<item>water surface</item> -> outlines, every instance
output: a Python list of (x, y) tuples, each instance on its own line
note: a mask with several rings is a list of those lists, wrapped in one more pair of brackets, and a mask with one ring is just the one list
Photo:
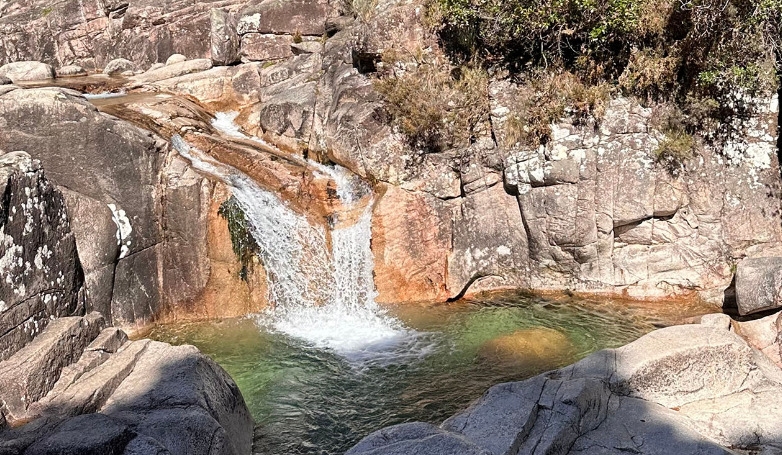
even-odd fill
[(656, 328), (679, 322), (688, 317), (709, 312), (705, 307), (616, 301), (595, 301), (566, 297), (539, 297), (516, 293), (501, 293), (448, 304), (418, 304), (390, 307), (387, 312), (407, 326), (406, 335), (382, 346), (369, 346), (361, 353), (346, 356), (329, 349), (317, 348), (295, 338), (259, 326), (253, 318), (208, 322), (161, 325), (154, 329), (150, 337), (175, 344), (193, 344), (224, 367), (237, 382), (256, 421), (255, 452), (262, 454), (341, 454), (370, 432), (385, 426), (410, 421), (424, 421), (438, 423), (467, 406), (494, 383), (524, 379), (539, 373), (569, 364), (597, 350), (623, 345)]

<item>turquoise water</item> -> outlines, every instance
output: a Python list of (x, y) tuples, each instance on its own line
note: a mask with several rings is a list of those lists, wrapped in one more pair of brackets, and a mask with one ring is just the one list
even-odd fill
[(387, 310), (411, 329), (401, 340), (365, 355), (348, 359), (328, 350), (318, 349), (284, 335), (261, 329), (250, 319), (162, 325), (155, 328), (149, 337), (174, 344), (193, 344), (224, 367), (237, 382), (256, 421), (255, 452), (262, 454), (341, 454), (370, 432), (385, 426), (414, 420), (438, 423), (467, 406), (493, 384), (526, 378), (573, 362), (599, 349), (623, 345), (658, 327), (679, 322), (686, 317), (707, 312), (705, 308), (606, 301), (598, 302), (566, 297), (546, 298), (514, 293), (505, 293), (447, 304), (430, 305), (420, 304), (392, 307)]

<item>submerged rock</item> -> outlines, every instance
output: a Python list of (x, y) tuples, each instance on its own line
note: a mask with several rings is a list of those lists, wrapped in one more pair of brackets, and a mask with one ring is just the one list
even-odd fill
[(448, 419), (438, 429), (418, 433), (405, 431), (412, 423), (389, 428), (370, 435), (348, 452), (352, 454), (398, 454), (401, 446), (410, 453), (431, 453), (429, 439), (433, 433), (479, 447), (492, 455), (557, 453), (566, 454), (668, 454), (672, 453), (731, 454), (733, 449), (776, 453), (782, 449), (782, 407), (768, 404), (782, 402), (782, 371), (740, 337), (725, 328), (701, 325), (686, 325), (657, 330), (622, 348), (600, 351), (570, 366), (522, 381), (494, 386), (467, 410)]
[(490, 340), (482, 345), (479, 351), (481, 357), (488, 360), (498, 360), (508, 364), (523, 365), (530, 366), (555, 363), (564, 359), (573, 352), (574, 346), (567, 336), (556, 330), (542, 327), (521, 330)]

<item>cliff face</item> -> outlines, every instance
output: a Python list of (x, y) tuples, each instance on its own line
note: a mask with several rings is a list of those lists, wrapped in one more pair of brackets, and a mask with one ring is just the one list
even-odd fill
[(65, 197), (46, 177), (39, 162), (23, 151), (0, 155), (0, 181), (3, 197), (0, 203), (0, 270), (4, 279), (0, 289), (0, 451), (7, 453), (150, 453), (194, 454), (218, 453), (235, 454), (250, 452), (253, 422), (235, 383), (222, 368), (190, 346), (176, 347), (148, 340), (130, 341), (122, 330), (106, 327), (105, 317), (89, 308), (93, 302), (87, 294), (90, 289), (79, 259), (79, 234), (74, 234)]
[[(200, 317), (245, 314), (259, 306), (243, 307), (251, 302), (249, 285), (237, 277), (241, 265), (233, 256), (219, 257), (220, 271), (212, 274), (212, 257), (222, 253), (209, 249), (209, 245), (219, 244), (230, 237), (226, 226), (212, 205), (221, 203), (225, 191), (189, 168), (176, 154), (169, 151), (168, 142), (130, 124), (101, 113), (76, 93), (63, 89), (22, 89), (6, 85), (0, 93), (0, 116), (3, 126), (0, 136), (0, 150), (24, 150), (43, 163), (52, 182), (61, 189), (70, 215), (71, 238), (78, 252), (77, 267), (65, 272), (63, 281), (78, 273), (86, 283), (81, 294), (82, 306), (89, 311), (98, 311), (117, 325), (144, 324), (153, 318), (176, 314)], [(227, 307), (211, 298), (212, 306), (193, 308), (192, 302), (211, 289), (213, 294), (229, 289), (248, 295), (233, 307)], [(12, 276), (23, 276), (24, 267), (10, 271)], [(62, 291), (75, 302), (75, 293)], [(21, 258), (32, 265), (35, 258)]]

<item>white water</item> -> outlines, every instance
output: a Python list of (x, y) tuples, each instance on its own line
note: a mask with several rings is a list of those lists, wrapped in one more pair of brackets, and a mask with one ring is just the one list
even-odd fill
[[(258, 315), (255, 320), (260, 326), (301, 340), (315, 347), (329, 349), (351, 360), (372, 360), (388, 356), (397, 344), (416, 337), (416, 333), (404, 327), (400, 321), (387, 315), (376, 303), (373, 276), (373, 260), (370, 248), (371, 234), (371, 203), (367, 206), (357, 222), (331, 231), (331, 249), (327, 247), (326, 234), (322, 227), (311, 225), (305, 217), (293, 211), (274, 194), (261, 188), (250, 178), (234, 168), (215, 161), (189, 145), (179, 136), (174, 136), (171, 143), (181, 155), (190, 161), (195, 169), (218, 178), (230, 186), (251, 227), (267, 277), (270, 301), (273, 307)], [(364, 196), (367, 190), (363, 182), (357, 183), (345, 170), (329, 168), (318, 164), (317, 169), (335, 179), (338, 195), (343, 203), (350, 204)], [(245, 137), (238, 128), (224, 128)]]

